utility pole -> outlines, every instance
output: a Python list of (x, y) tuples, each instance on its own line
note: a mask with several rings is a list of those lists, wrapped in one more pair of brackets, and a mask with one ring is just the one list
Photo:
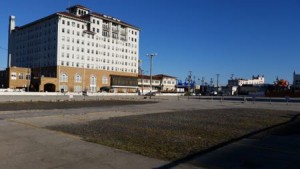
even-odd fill
[(205, 79), (206, 78), (202, 77), (201, 84), (201, 92), (204, 92), (205, 88), (204, 86), (205, 82), (204, 84), (205, 80)]
[(213, 87), (214, 81), (214, 79), (212, 78), (210, 78), (210, 83), (209, 87), (210, 88), (209, 91), (210, 89), (210, 93)]
[(152, 90), (152, 71), (153, 57), (156, 56), (157, 56), (157, 54), (151, 53), (152, 54), (148, 54), (146, 55), (150, 57), (150, 98), (151, 100)]
[(188, 82), (188, 97), (190, 94), (190, 90), (192, 77), (192, 71), (189, 71), (188, 80), (187, 78)]
[(194, 81), (193, 84), (194, 84), (193, 89), (193, 93), (195, 93), (196, 87), (196, 76), (193, 76)]
[(219, 87), (219, 78), (220, 74), (216, 74), (217, 78), (217, 91)]
[(231, 74), (231, 80), (233, 80), (234, 74)]
[(144, 78), (143, 77), (144, 71), (145, 70), (141, 69), (141, 76), (142, 90), (142, 94), (143, 96), (144, 83), (143, 84)]
[[(143, 71), (141, 67), (142, 60), (140, 58), (138, 61), (138, 80), (141, 76), (141, 82), (143, 87)], [(139, 84), (138, 85), (137, 89), (138, 91), (138, 95), (140, 95)], [(143, 92), (143, 89), (142, 90)]]

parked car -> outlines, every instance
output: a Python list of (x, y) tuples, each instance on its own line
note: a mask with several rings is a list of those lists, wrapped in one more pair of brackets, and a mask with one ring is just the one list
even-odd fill
[(88, 96), (87, 91), (82, 91), (82, 95), (84, 96)]
[(144, 95), (146, 96), (156, 96), (156, 93), (154, 92), (149, 92)]
[(210, 92), (210, 95), (213, 96), (217, 96), (218, 94), (218, 92), (217, 91), (214, 91)]

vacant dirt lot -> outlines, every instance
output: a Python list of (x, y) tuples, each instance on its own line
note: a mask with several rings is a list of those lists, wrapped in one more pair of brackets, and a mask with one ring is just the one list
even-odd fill
[(165, 113), (141, 115), (122, 117), (117, 117), (104, 120), (97, 120), (84, 124), (80, 124), (53, 126), (48, 128), (81, 136), (85, 140), (133, 152), (152, 157), (163, 159), (172, 160), (184, 157), (191, 154), (206, 151), (211, 148), (247, 135), (248, 136), (262, 130), (288, 121), (300, 112), (280, 110), (252, 109), (242, 108), (235, 108), (233, 109), (190, 110), (187, 110)]

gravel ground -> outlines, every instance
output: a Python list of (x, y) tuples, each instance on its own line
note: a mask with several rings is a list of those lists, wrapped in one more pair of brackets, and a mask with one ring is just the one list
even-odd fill
[(72, 108), (73, 109), (77, 108), (92, 107), (101, 107), (129, 105), (137, 104), (141, 104), (156, 103), (152, 101), (137, 101), (131, 100), (133, 101), (119, 100), (103, 100), (95, 101), (97, 100), (93, 101), (71, 101), (51, 102), (42, 101), (38, 102), (10, 102), (0, 103), (0, 111), (8, 111), (29, 110), (40, 110), (61, 109), (68, 109)]
[(83, 124), (78, 124), (54, 126), (47, 127), (54, 130), (58, 130), (80, 136), (85, 140), (125, 150), (151, 157), (168, 160), (173, 160), (181, 158), (194, 153), (198, 153), (210, 149), (210, 148), (246, 135), (250, 133), (289, 121), (294, 116), (300, 112), (272, 110), (239, 108), (241, 109), (222, 109), (200, 110), (187, 110), (175, 112), (142, 115), (122, 117), (117, 117), (104, 120), (97, 120)]

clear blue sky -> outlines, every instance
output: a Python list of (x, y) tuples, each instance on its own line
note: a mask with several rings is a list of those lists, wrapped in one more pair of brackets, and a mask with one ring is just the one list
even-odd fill
[[(277, 76), (286, 79), (291, 82), (293, 70), (300, 73), (300, 0), (70, 0), (71, 5), (80, 4), (92, 9), (93, 11), (111, 15), (141, 28), (140, 41), (140, 57), (143, 61), (143, 67), (149, 74), (149, 59), (145, 54), (153, 52), (159, 55), (154, 58), (153, 73), (157, 74), (161, 73), (175, 76), (184, 80), (190, 70), (197, 79), (205, 76), (206, 82), (211, 78), (217, 79), (215, 74), (219, 73), (221, 84), (225, 84), (232, 74), (241, 78), (250, 78), (254, 75), (261, 74), (265, 75), (267, 82), (272, 83)], [(7, 47), (8, 16), (16, 15), (16, 21), (19, 26), (59, 11), (64, 11), (69, 4), (68, 0), (2, 0), (0, 4), (1, 8), (0, 13), (1, 18), (0, 33), (0, 45), (3, 49)], [(0, 68), (6, 67), (7, 51), (0, 49)]]

